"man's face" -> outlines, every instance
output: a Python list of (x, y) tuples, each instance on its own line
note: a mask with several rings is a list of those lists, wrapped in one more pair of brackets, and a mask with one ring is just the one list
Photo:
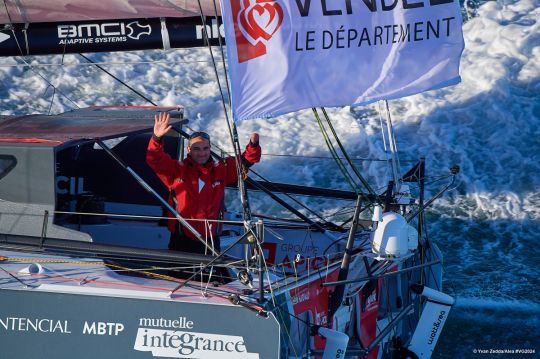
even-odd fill
[(188, 153), (195, 162), (202, 165), (208, 161), (210, 157), (210, 145), (209, 140), (205, 139), (201, 137), (196, 137), (190, 141), (188, 148)]

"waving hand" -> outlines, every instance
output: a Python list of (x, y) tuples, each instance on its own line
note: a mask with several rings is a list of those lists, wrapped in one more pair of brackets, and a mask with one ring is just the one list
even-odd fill
[(169, 113), (161, 112), (159, 114), (155, 115), (154, 134), (156, 137), (160, 138), (166, 134), (171, 128), (172, 127), (169, 123), (170, 117)]

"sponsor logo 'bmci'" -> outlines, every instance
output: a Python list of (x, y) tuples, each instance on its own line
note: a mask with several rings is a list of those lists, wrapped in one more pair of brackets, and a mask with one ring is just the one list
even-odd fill
[(152, 30), (150, 24), (142, 25), (137, 21), (133, 21), (126, 24), (123, 22), (117, 22), (95, 23), (73, 25), (69, 24), (57, 26), (58, 38), (73, 38), (96, 37), (119, 36), (128, 35), (126, 36), (137, 41), (143, 35), (150, 35)]
[(238, 57), (240, 63), (262, 56), (266, 54), (266, 44), (270, 41), (272, 37), (279, 29), (283, 20), (283, 10), (280, 4), (275, 0), (231, 0), (231, 4), (233, 19), (235, 26), (235, 35)]

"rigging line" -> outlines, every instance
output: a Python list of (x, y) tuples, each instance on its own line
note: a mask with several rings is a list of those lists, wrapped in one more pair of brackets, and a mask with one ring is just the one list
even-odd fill
[[(137, 219), (135, 218), (146, 219), (171, 219), (171, 217), (157, 216), (143, 215), (127, 214), (109, 213), (87, 212), (82, 212), (60, 211), (52, 211), (52, 213), (57, 214), (85, 215), (94, 216), (118, 217), (121, 218), (130, 218)], [(186, 218), (186, 220), (197, 222), (203, 222), (203, 221), (220, 223), (225, 224), (235, 224), (239, 225), (243, 223), (242, 221), (228, 220), (223, 220), (215, 219), (217, 220), (208, 219)]]
[[(442, 290), (439, 285), (434, 272), (434, 268), (431, 266), (429, 266), (428, 270), (435, 283), (437, 286), (436, 290)], [(428, 242), (430, 242), (429, 239), (428, 229), (427, 224), (427, 220), (426, 222), (425, 219), (422, 222), (423, 228), (424, 226), (423, 232), (425, 235), (427, 243)], [(444, 268), (442, 266), (442, 259), (437, 257), (435, 251), (431, 250), (430, 249), (431, 256), (441, 260), (441, 271), (444, 271)]]
[(33, 274), (32, 276), (40, 277), (44, 277), (50, 279), (56, 279), (54, 278), (61, 279), (71, 281), (76, 281), (82, 283), (86, 283), (90, 282), (103, 285), (108, 285), (112, 284), (123, 287), (132, 287), (142, 289), (146, 289), (164, 291), (169, 289), (167, 288), (158, 287), (146, 285), (138, 285), (134, 283), (124, 282), (116, 282), (98, 279), (94, 278), (94, 279), (86, 277), (85, 278), (75, 277), (71, 277), (57, 273), (54, 274)]
[[(54, 100), (54, 97), (56, 90), (57, 89), (53, 88), (53, 94), (51, 98), (50, 106), (48, 111), (48, 115), (50, 115)], [(61, 61), (62, 65), (64, 63), (65, 51), (66, 51), (67, 43), (63, 45), (63, 51)], [(26, 51), (29, 52), (29, 50)]]
[(66, 41), (63, 46), (61, 61), (61, 64), (64, 64), (64, 61), (66, 53), (67, 48), (68, 44), (67, 46), (67, 41)]
[[(333, 157), (323, 156), (313, 156), (301, 155), (281, 154), (277, 154), (265, 153), (261, 156), (281, 157), (304, 158), (320, 159), (324, 159), (333, 160)], [(354, 157), (350, 159), (353, 161), (357, 161), (380, 162), (386, 162), (389, 160), (383, 159), (370, 158), (360, 157)], [(419, 161), (415, 159), (410, 159), (408, 160), (404, 160), (402, 162), (415, 163)], [(346, 159), (343, 157), (338, 157), (338, 159), (342, 160)], [(231, 153), (228, 151), (222, 151), (225, 153)], [(188, 128), (190, 127), (185, 126)]]
[(65, 98), (70, 102), (77, 108), (81, 107), (73, 100), (68, 96), (61, 91), (55, 86), (53, 85), (51, 81), (50, 81), (38, 71), (25, 59), (25, 55), (22, 54), (22, 50), (16, 37), (14, 30), (12, 30), (12, 32), (18, 47), (21, 54), (20, 58), (30, 70), (44, 81), (51, 87), (55, 88), (55, 92), (59, 94)]
[[(274, 304), (274, 308), (275, 308), (280, 318), (281, 322), (282, 323), (286, 323), (282, 314), (283, 309), (282, 306), (286, 305), (286, 302), (276, 305), (276, 301), (275, 296), (273, 291), (271, 291), (272, 300)], [(283, 327), (289, 341), (289, 348), (291, 348), (294, 353), (294, 357), (298, 357), (292, 338), (287, 325), (285, 324)], [(287, 307), (286, 313), (290, 316), (296, 317), (294, 314), (290, 313), (290, 312)], [(302, 319), (298, 318), (296, 318), (300, 320)], [(283, 272), (284, 274), (285, 276), (285, 272)]]
[[(309, 237), (310, 243), (313, 246), (311, 247), (315, 247), (315, 245), (313, 241), (313, 238), (309, 229), (306, 229), (304, 237), (300, 245), (300, 248), (304, 248), (304, 245), (308, 239)], [(309, 275), (309, 264), (308, 267), (308, 277)], [(309, 259), (308, 260), (308, 262), (310, 257), (309, 256), (305, 258)]]
[[(285, 330), (285, 332), (289, 341), (289, 348), (292, 348), (292, 350), (294, 353), (294, 357), (298, 358), (298, 355), (294, 346), (294, 342), (293, 341), (287, 325), (286, 324), (282, 326)], [(284, 310), (280, 307), (282, 306), (276, 306), (277, 311), (282, 323), (286, 323), (281, 312)], [(290, 313), (287, 309), (286, 313), (290, 315)]]
[[(452, 174), (443, 176), (424, 177), (425, 179), (430, 178), (434, 178), (434, 179), (430, 181), (427, 181), (423, 184), (428, 185), (430, 185), (452, 177), (453, 175)], [(409, 185), (409, 189), (418, 189), (421, 187), (418, 185), (412, 185), (410, 181)]]
[[(303, 320), (303, 319), (294, 314), (287, 311), (287, 314), (290, 316), (295, 318), (299, 321), (311, 327), (313, 326), (311, 322)], [(285, 302), (282, 303), (276, 306), (276, 309), (283, 307), (288, 304)]]
[[(273, 282), (280, 290), (283, 286), (284, 288), (291, 287), (294, 281), (290, 280), (289, 279), (288, 275), (292, 276), (292, 272), (285, 271), (285, 265), (291, 266), (291, 262), (281, 262), (283, 263), (273, 264), (276, 269), (276, 274), (279, 270), (280, 267), (281, 269), (280, 275), (283, 274), (281, 278), (282, 279), (275, 279)], [(325, 260), (327, 256), (317, 256), (314, 258), (325, 258)], [(300, 277), (302, 280), (306, 279), (305, 276)], [(318, 269), (319, 273), (322, 269), (320, 268)], [(329, 261), (325, 261), (326, 264)], [(281, 286), (280, 283), (284, 283)], [(293, 289), (289, 289), (289, 290), (293, 290), (294, 288)], [(332, 265), (334, 264), (336, 263), (332, 263)]]
[[(390, 322), (392, 322), (394, 318), (393, 317), (393, 313), (392, 308), (393, 304), (389, 304), (392, 303), (390, 295), (390, 291), (389, 287), (390, 287), (389, 283), (386, 287), (386, 303), (389, 303), (387, 310), (387, 315), (390, 319), (389, 323)], [(392, 279), (388, 278), (384, 278), (383, 281), (386, 280), (387, 284)], [(396, 292), (396, 301), (399, 294), (399, 289), (397, 294)], [(398, 263), (396, 270), (396, 271), (400, 269)], [(395, 334), (395, 326), (391, 329), (394, 331), (394, 336)], [(395, 281), (397, 283), (400, 281), (396, 278)], [(399, 275), (400, 274), (396, 275), (399, 276)]]
[[(323, 159), (334, 160), (334, 157), (314, 156), (304, 156), (281, 154), (263, 154), (263, 156), (272, 156), (291, 157), (304, 158)], [(290, 194), (283, 192), (283, 194), (287, 196), (292, 200), (307, 210), (320, 219), (326, 222), (328, 217), (324, 218), (324, 217), (308, 207), (307, 207), (301, 202), (290, 196)], [(351, 160), (365, 161), (369, 161), (388, 162), (388, 160), (379, 159), (359, 158), (354, 158)], [(259, 174), (254, 170), (250, 167), (250, 171), (254, 174), (271, 185), (273, 183)], [(223, 153), (231, 153), (228, 151), (224, 151), (221, 147), (216, 144), (213, 144), (217, 149)], [(186, 128), (193, 132), (196, 131), (188, 125), (185, 125)], [(417, 160), (406, 160), (406, 162), (417, 162)], [(384, 185), (383, 189), (387, 187)], [(277, 187), (272, 187), (275, 189)]]
[[(420, 254), (419, 252), (420, 260), (420, 264), (422, 264), (422, 265), (426, 262), (425, 257), (425, 245), (420, 244), (419, 242), (420, 248)], [(424, 282), (424, 270), (420, 270), (420, 284), (422, 285), (426, 284)], [(420, 316), (422, 313), (422, 300), (418, 300), (418, 312)], [(426, 236), (426, 240), (425, 243), (428, 243), (428, 239)], [(420, 215), (423, 216), (423, 213)], [(423, 226), (419, 227), (422, 228)]]
[(340, 159), (334, 147), (324, 126), (317, 113), (316, 112), (316, 117), (319, 124), (320, 129), (322, 133), (326, 143), (332, 155), (334, 160), (349, 183), (353, 188), (353, 189), (357, 195), (361, 193), (356, 183), (343, 163)]
[[(281, 193), (283, 194), (290, 199), (315, 216), (325, 222), (328, 222), (320, 214), (311, 209), (295, 198), (288, 193), (284, 192)], [(278, 189), (278, 187), (268, 180), (256, 172), (254, 170), (250, 169), (251, 172), (263, 180), (267, 183), (269, 187), (273, 188), (274, 190)]]
[[(288, 315), (290, 317), (296, 318), (298, 321), (303, 323), (309, 328), (313, 328), (313, 324), (310, 322), (304, 320), (289, 311), (287, 307), (287, 310), (286, 310), (282, 308), (287, 303), (283, 303), (275, 307), (274, 305), (274, 307), (278, 313), (279, 316), (281, 320), (281, 323), (285, 323), (285, 321), (281, 313), (283, 311), (285, 311)], [(293, 342), (292, 341), (287, 325), (284, 325), (284, 328), (288, 338), (289, 338), (290, 347), (294, 353), (294, 357), (299, 358), (298, 353), (297, 353)], [(303, 359), (306, 356), (302, 356)]]
[(50, 105), (47, 113), (49, 116), (51, 113), (52, 108), (54, 101), (55, 94), (56, 92), (56, 88), (53, 87), (53, 93), (51, 97)]
[[(299, 158), (303, 158), (320, 159), (333, 160), (333, 158), (332, 157), (324, 156), (310, 156), (302, 155), (280, 154), (274, 154), (266, 153), (262, 155), (264, 156), (275, 157), (284, 157)], [(355, 161), (359, 161), (380, 162), (387, 162), (387, 160), (381, 159), (359, 158), (353, 158), (350, 160)], [(406, 162), (416, 162), (416, 160), (409, 160)], [(346, 159), (343, 157), (339, 157), (337, 158), (341, 160)]]
[(97, 68), (104, 72), (136, 94), (148, 102), (155, 106), (159, 106), (157, 104), (132, 87), (105, 69), (101, 66), (95, 63), (89, 58), (81, 53), (77, 54), (80, 56), (90, 63), (95, 65)]
[(274, 292), (272, 286), (272, 282), (270, 279), (269, 271), (268, 268), (263, 249), (259, 241), (256, 242), (260, 255), (262, 256), (265, 269), (265, 273), (268, 281), (268, 287), (270, 291), (271, 295), (271, 298), (274, 306), (276, 306), (276, 304), (274, 296)]
[[(11, 17), (5, 0), (3, 1), (9, 21), (9, 24), (11, 28), (12, 34), (17, 45), (17, 47), (21, 55), (20, 56), (25, 65), (29, 67), (32, 72), (40, 77), (50, 86), (56, 89), (60, 95), (64, 97), (75, 105), (75, 107), (80, 108), (76, 102), (75, 102), (69, 97), (59, 90), (57, 90), (55, 86), (49, 81), (30, 64), (26, 61), (25, 56), (17, 37), (15, 31)], [(28, 48), (28, 43), (26, 45)]]
[[(230, 288), (221, 289), (220, 287), (215, 287), (211, 286), (213, 287), (209, 287), (207, 293), (209, 293), (225, 299), (228, 299), (229, 294), (238, 294), (242, 295), (241, 291), (236, 291)], [(198, 290), (197, 285), (197, 283), (187, 283), (186, 287), (191, 289)]]
[[(120, 256), (108, 255), (104, 253), (99, 253), (99, 259), (100, 258), (115, 260), (120, 260), (130, 262), (142, 262), (165, 263), (170, 263), (170, 260), (161, 259), (151, 259), (139, 258), (133, 259), (125, 257)], [(32, 248), (31, 250), (25, 246), (7, 245), (0, 243), (0, 248), (14, 249), (26, 253), (37, 253), (41, 254), (46, 253), (50, 255), (55, 255), (50, 251), (45, 249), (41, 250)], [(71, 255), (94, 255), (94, 257), (98, 257), (95, 253), (82, 250), (62, 249), (62, 253), (68, 253)], [(190, 263), (189, 261), (185, 261), (180, 258), (173, 261), (176, 263)], [(222, 266), (226, 266), (234, 264), (232, 263), (228, 264), (219, 264)], [(235, 261), (234, 263), (243, 262), (244, 261)]]
[(347, 206), (343, 206), (345, 207), (342, 207), (336, 211), (330, 214), (325, 216), (326, 220), (327, 219), (333, 218), (339, 215), (346, 215), (352, 213), (350, 212), (354, 212), (354, 208), (351, 208)]
[[(150, 276), (158, 278), (172, 281), (176, 282), (177, 281), (175, 277), (170, 276), (158, 273), (151, 272), (154, 270), (159, 270), (161, 269), (153, 268), (133, 269), (126, 267), (125, 267), (118, 265), (107, 263), (106, 266), (109, 266), (113, 268), (118, 268), (116, 269), (108, 269), (110, 270), (114, 273), (127, 272), (133, 272)], [(166, 269), (168, 268), (163, 268)]]
[(8, 17), (9, 21), (9, 25), (12, 27), (13, 22), (7, 6), (6, 0), (3, 0), (3, 3), (5, 8), (6, 14)]
[[(60, 279), (89, 283), (87, 282), (91, 282), (99, 284), (106, 285), (113, 283), (120, 286), (140, 288), (144, 289), (161, 290), (161, 291), (170, 290), (170, 288), (157, 287), (153, 286), (143, 285), (139, 285), (132, 283), (122, 283), (112, 282), (95, 278), (93, 279), (85, 278), (71, 277), (63, 275), (57, 273), (53, 275), (43, 274), (35, 274), (36, 276), (50, 278), (62, 278)], [(179, 282), (179, 279), (171, 276), (161, 274), (138, 270), (134, 270), (128, 268), (124, 269), (128, 271), (133, 271), (150, 276), (155, 277), (177, 283)], [(230, 294), (230, 292), (223, 290), (219, 290), (213, 287), (210, 291), (217, 296), (221, 296), (226, 299), (226, 294)], [(192, 289), (196, 289), (195, 286), (188, 286)], [(3, 270), (7, 273), (14, 277), (10, 272)], [(121, 268), (126, 268), (121, 266), (115, 266)], [(108, 269), (112, 271), (112, 269)]]
[[(47, 115), (51, 115), (51, 111), (54, 103), (54, 100), (57, 88), (49, 84), (43, 94), (44, 96), (46, 92), (47, 92), (49, 87), (51, 87), (53, 88), (53, 92), (51, 98), (49, 107), (47, 113)], [(27, 53), (29, 53), (28, 44), (27, 45)], [(64, 54), (62, 54), (62, 61), (63, 63)], [(64, 53), (65, 51), (65, 46), (67, 45), (64, 45)], [(25, 36), (26, 38), (26, 34), (25, 32)], [(27, 38), (26, 41), (28, 42)], [(15, 35), (14, 36), (15, 38)]]
[(344, 147), (339, 139), (339, 138), (324, 107), (320, 107), (331, 131), (333, 135), (335, 140), (347, 162), (360, 181), (366, 189), (370, 194), (374, 195), (375, 193), (367, 181), (363, 177), (358, 170), (352, 161)]
[(431, 179), (431, 181), (425, 183), (433, 183), (437, 181), (443, 180), (449, 178), (453, 176), (453, 174), (446, 174), (448, 175), (430, 176), (425, 176), (422, 178), (427, 179)]
[(389, 104), (387, 100), (385, 100), (385, 103), (388, 116), (389, 122), (392, 127), (392, 144), (394, 148), (395, 153), (397, 162), (398, 171), (401, 171), (401, 165), (399, 155), (395, 138), (395, 134), (393, 130), (392, 120), (391, 117), (391, 113), (389, 108)]
[(205, 40), (210, 54), (215, 75), (221, 98), (223, 108), (226, 120), (230, 138), (235, 152), (235, 160), (238, 180), (238, 184), (243, 210), (244, 220), (251, 220), (251, 212), (243, 178), (241, 158), (240, 160), (241, 153), (236, 126), (233, 121), (231, 126), (229, 113), (226, 104), (215, 60), (211, 46), (207, 30), (205, 18), (202, 8), (201, 1), (197, 0), (198, 6), (199, 8), (202, 28)]
[[(272, 269), (272, 273), (277, 276), (277, 274), (276, 274), (278, 270), (278, 269), (275, 263), (273, 263), (271, 269)], [(277, 290), (281, 290), (280, 289), (279, 281), (275, 281), (275, 283)]]
[(296, 294), (297, 296), (299, 291), (298, 278), (298, 274), (296, 266), (297, 260), (299, 256), (299, 253), (292, 262), (293, 267), (294, 271), (295, 285), (294, 289), (296, 290)]
[(278, 266), (278, 268), (281, 264), (281, 267), (283, 275), (283, 279), (276, 281), (276, 283), (283, 281), (283, 285), (286, 286), (288, 285), (287, 278), (287, 272), (285, 272), (284, 265), (284, 263), (279, 263)]
[(22, 5), (20, 0), (14, 0), (15, 5), (17, 10), (18, 11), (21, 18), (22, 22), (26, 24), (28, 23), (28, 19), (25, 12), (22, 10), (21, 5)]
[[(146, 271), (150, 272), (164, 270), (174, 270), (176, 271), (192, 269), (195, 265), (183, 266), (175, 266), (171, 267), (167, 266), (155, 266), (136, 268), (123, 267), (118, 265), (113, 264), (109, 262), (105, 262), (107, 263), (102, 263), (103, 266), (118, 268), (120, 268), (118, 269), (109, 269), (113, 272), (140, 271)], [(121, 268), (126, 268), (124, 269), (120, 269)]]
[[(102, 65), (115, 66), (137, 65), (144, 64), (168, 65), (173, 64), (182, 64), (203, 63), (207, 63), (211, 61), (207, 60), (180, 61), (130, 61), (120, 62), (96, 61), (92, 63), (68, 62), (64, 62), (63, 58), (61, 63), (44, 63), (34, 64), (31, 66), (38, 67), (56, 67), (79, 66), (92, 66), (96, 64)], [(26, 64), (0, 64), (0, 68), (7, 68), (26, 67)], [(62, 54), (63, 57), (65, 54)]]
[(381, 103), (379, 100), (377, 103), (379, 110), (378, 112), (380, 125), (381, 130), (381, 134), (383, 142), (383, 148), (385, 153), (387, 157), (386, 161), (388, 161), (388, 153), (386, 140), (386, 136), (385, 134), (383, 121), (382, 114), (382, 110)]
[(216, 2), (217, 1), (213, 0), (213, 3), (216, 19), (218, 31), (218, 39), (221, 55), (222, 63), (224, 74), (226, 84), (226, 88), (228, 96), (229, 102), (229, 107), (232, 107), (232, 102), (230, 86), (229, 82), (228, 77), (227, 69), (225, 61), (225, 55), (223, 49), (222, 38), (219, 30), (220, 26), (219, 19)]
[(201, 295), (206, 298), (208, 295), (208, 288), (211, 282), (213, 273), (214, 272), (214, 268), (212, 265), (210, 268), (210, 271), (208, 275), (208, 279), (205, 284), (203, 289), (204, 276), (202, 272), (201, 273)]
[(39, 259), (33, 258), (13, 257), (0, 257), (0, 261), (4, 261), (28, 263), (47, 263), (66, 264), (89, 265), (101, 265), (104, 263), (101, 261), (73, 261), (53, 259)]
[[(384, 127), (382, 114), (383, 112), (381, 104), (381, 100), (377, 102), (379, 108), (378, 112), (381, 131), (381, 134), (383, 142), (383, 146), (386, 157), (387, 166), (387, 170), (384, 176), (388, 176), (388, 171), (391, 170), (390, 156), (388, 152), (388, 149), (389, 145), (387, 145), (387, 141)], [(387, 140), (390, 141), (390, 139)]]
[(343, 175), (357, 196), (361, 193), (359, 190), (341, 161), (338, 160), (337, 154), (330, 141), (327, 133), (319, 116), (316, 108), (312, 108), (312, 110), (316, 119), (326, 144), (335, 161)]
[(395, 182), (396, 190), (399, 191), (401, 184), (400, 177), (400, 173), (401, 169), (397, 147), (395, 137), (389, 105), (387, 100), (383, 100), (386, 108), (386, 117), (387, 123), (388, 137), (392, 158), (392, 163), (391, 161), (392, 167), (394, 180)]
[(0, 269), (17, 281), (26, 287), (30, 287), (34, 288), (38, 287), (37, 285), (33, 285), (26, 283), (19, 278), (3, 268), (3, 267), (0, 266)]

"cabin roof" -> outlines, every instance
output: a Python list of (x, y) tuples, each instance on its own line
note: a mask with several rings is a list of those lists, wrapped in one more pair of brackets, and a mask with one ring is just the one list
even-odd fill
[(42, 114), (12, 117), (0, 122), (0, 145), (31, 146), (35, 145), (49, 147), (55, 147), (71, 141), (94, 139), (107, 139), (151, 131), (154, 124), (154, 115), (159, 112), (166, 111), (172, 112), (171, 124), (178, 124), (187, 122), (183, 119), (183, 107), (151, 107), (92, 107), (74, 110), (56, 115), (42, 115)]

